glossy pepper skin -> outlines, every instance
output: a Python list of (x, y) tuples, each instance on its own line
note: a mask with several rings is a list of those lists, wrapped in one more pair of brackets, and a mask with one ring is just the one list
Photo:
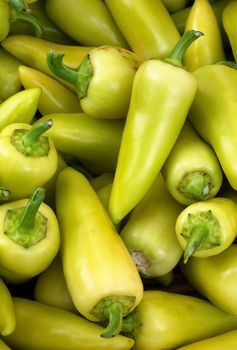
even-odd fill
[(230, 1), (229, 3), (224, 9), (222, 13), (222, 21), (224, 29), (230, 44), (233, 55), (235, 60), (237, 59), (237, 47), (236, 28), (236, 24), (237, 6), (237, 1)]
[(146, 278), (155, 278), (169, 273), (178, 263), (183, 253), (176, 236), (175, 227), (176, 218), (183, 209), (183, 206), (176, 201), (169, 193), (163, 178), (160, 173), (153, 183), (150, 189), (146, 195), (134, 209), (122, 229), (120, 235), (128, 249), (142, 276)]
[(134, 79), (129, 109), (126, 119), (120, 147), (117, 165), (109, 203), (109, 211), (112, 218), (115, 223), (121, 221), (139, 202), (144, 196), (160, 171), (177, 139), (184, 123), (196, 92), (197, 83), (192, 74), (183, 68), (180, 61), (185, 50), (190, 43), (201, 35), (201, 33), (192, 31), (186, 33), (185, 37), (182, 37), (167, 60), (152, 59), (144, 62), (140, 65)]
[[(57, 53), (64, 52), (64, 63), (69, 66), (76, 68), (81, 62), (84, 57), (93, 47), (69, 45), (54, 43), (47, 40), (28, 35), (20, 34), (16, 34), (9, 36), (1, 42), (2, 47), (11, 54), (19, 60), (25, 65), (40, 71), (56, 79), (59, 79), (57, 76), (52, 73), (48, 67), (46, 59), (47, 54), (50, 49), (52, 49)], [(60, 79), (60, 83), (61, 82), (67, 86), (74, 90), (74, 86)]]
[(189, 119), (201, 137), (212, 146), (217, 156), (223, 171), (227, 179), (233, 188), (237, 190), (237, 156), (236, 152), (237, 146), (237, 138), (236, 140), (237, 126), (235, 118), (237, 107), (237, 102), (235, 97), (236, 93), (237, 73), (236, 69), (224, 64), (214, 64), (201, 67), (194, 71), (193, 74), (197, 82), (197, 91), (192, 105), (188, 114)]
[[(120, 333), (122, 318), (131, 312), (141, 301), (143, 293), (143, 285), (136, 267), (127, 249), (89, 181), (79, 172), (68, 166), (59, 174), (56, 189), (56, 211), (59, 222), (61, 235), (61, 256), (64, 274), (68, 290), (77, 309), (83, 316), (92, 321), (102, 321), (108, 324), (101, 337), (110, 337)], [(68, 206), (65, 208), (65, 201)]]
[(191, 257), (186, 264), (181, 263), (180, 265), (184, 276), (195, 289), (202, 295), (209, 300), (215, 305), (233, 315), (237, 315), (236, 284), (237, 258), (237, 246), (234, 242), (224, 251), (214, 256), (203, 258)]
[(141, 58), (133, 52), (126, 49), (107, 45), (98, 47), (89, 52), (83, 59), (80, 65), (76, 69), (65, 66), (62, 62), (64, 54), (56, 54), (50, 50), (47, 56), (47, 60), (50, 70), (60, 78), (64, 79), (75, 86), (81, 105), (83, 111), (88, 114), (94, 117), (113, 119), (124, 118), (127, 116), (134, 77), (139, 66), (142, 62)]
[(0, 244), (0, 273), (3, 279), (9, 283), (14, 284), (18, 284), (27, 281), (45, 270), (57, 254), (59, 249), (60, 239), (58, 221), (54, 212), (50, 207), (43, 202), (44, 198), (44, 188), (37, 187), (28, 198), (11, 201), (0, 206), (0, 223), (1, 227)]
[(16, 314), (16, 326), (15, 330), (11, 335), (4, 337), (4, 341), (13, 348), (28, 350), (35, 350), (37, 343), (37, 348), (43, 350), (76, 350), (80, 349), (87, 350), (109, 350), (113, 349), (118, 350), (128, 350), (132, 348), (134, 341), (127, 337), (120, 335), (113, 338), (106, 339), (101, 337), (100, 334), (104, 328), (100, 326), (68, 311), (54, 307), (32, 300), (18, 297), (14, 297), (13, 301)]
[[(0, 282), (0, 297), (1, 301), (0, 308), (0, 333), (3, 337), (10, 334), (14, 331), (16, 322), (15, 317), (15, 312), (12, 297), (9, 290), (7, 285), (5, 283), (1, 277)], [(0, 350), (1, 348), (1, 343), (0, 345)]]
[(105, 2), (116, 22), (131, 48), (138, 55), (145, 60), (152, 58), (163, 58), (168, 56), (178, 40), (180, 36), (178, 31), (170, 16), (165, 6), (161, 0), (141, 0), (138, 2), (123, 0), (105, 0)]
[(214, 11), (211, 5), (208, 0), (195, 0), (192, 6), (185, 24), (185, 31), (194, 30), (198, 30), (203, 32), (204, 36), (195, 42), (187, 49), (184, 55), (183, 64), (189, 71), (193, 71), (203, 65), (212, 64), (225, 59), (225, 54), (220, 30)]
[(229, 314), (218, 308), (206, 300), (193, 296), (156, 290), (146, 290), (142, 300), (136, 309), (124, 322), (124, 329), (130, 330), (127, 334), (133, 337), (135, 341), (134, 350), (152, 350), (175, 349), (180, 346), (209, 337), (214, 336), (237, 328), (236, 327), (237, 317)]
[(107, 171), (112, 172), (115, 170), (117, 160), (122, 136), (124, 125), (123, 119), (119, 120), (111, 120), (92, 117), (84, 113), (53, 113), (40, 118), (36, 123), (42, 122), (50, 118), (53, 122), (53, 127), (49, 129), (47, 133), (52, 140), (57, 150), (77, 157), (80, 161), (92, 163), (95, 167), (95, 174), (99, 175)]
[(181, 347), (176, 350), (201, 350), (199, 349), (206, 350), (214, 350), (212, 349), (219, 350), (227, 349), (231, 350), (235, 350), (237, 346), (237, 330), (232, 330), (216, 336), (212, 337), (196, 342)]
[[(203, 141), (190, 122), (186, 119), (178, 138), (169, 155), (162, 169), (162, 174), (166, 183), (168, 190), (177, 201), (184, 205), (188, 205), (198, 201), (205, 200), (212, 198), (219, 192), (223, 179), (223, 174), (217, 157), (214, 151), (207, 143)], [(195, 151), (195, 158), (193, 156)]]
[(91, 46), (110, 45), (128, 48), (128, 44), (118, 28), (110, 12), (105, 4), (103, 0), (93, 0), (89, 1), (85, 0), (69, 0), (66, 2), (62, 0), (46, 0), (45, 8), (46, 12), (53, 22), (64, 32), (78, 43), (84, 46)]
[(0, 108), (0, 130), (4, 129), (4, 128), (13, 123), (31, 123), (34, 117), (37, 110), (41, 94), (41, 88), (37, 87), (35, 88), (31, 88), (26, 90), (22, 90), (16, 93), (9, 97), (1, 103)]
[(38, 109), (41, 115), (46, 115), (52, 113), (71, 113), (82, 112), (82, 107), (81, 109), (80, 102), (75, 93), (53, 78), (49, 77), (48, 75), (37, 70), (23, 65), (20, 65), (18, 69), (19, 74), (19, 78), (24, 88), (28, 89), (37, 87), (41, 89), (41, 94), (38, 105)]
[(42, 123), (34, 126), (27, 123), (12, 123), (4, 128), (3, 129), (0, 134), (0, 163), (4, 166), (4, 170), (0, 171), (0, 186), (7, 188), (10, 191), (12, 200), (27, 197), (32, 193), (36, 186), (43, 186), (46, 182), (52, 178), (57, 168), (57, 151), (52, 140), (45, 133), (52, 125), (52, 120), (47, 120)]
[(184, 250), (184, 262), (186, 263), (191, 256), (202, 258), (219, 254), (230, 246), (236, 238), (237, 232), (237, 207), (235, 202), (229, 198), (221, 197), (214, 197), (214, 198), (204, 201), (193, 203), (186, 207), (177, 217), (175, 228), (177, 236), (181, 246)]

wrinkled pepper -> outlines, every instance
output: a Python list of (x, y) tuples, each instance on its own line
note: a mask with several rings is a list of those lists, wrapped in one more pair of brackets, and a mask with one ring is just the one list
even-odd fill
[(222, 21), (224, 29), (230, 44), (231, 48), (235, 61), (237, 60), (237, 40), (236, 33), (237, 27), (236, 23), (237, 7), (237, 1), (230, 1), (226, 7), (224, 9), (222, 13)]
[[(15, 316), (15, 312), (12, 297), (8, 287), (5, 283), (1, 277), (0, 280), (0, 333), (3, 337), (10, 334), (14, 331), (16, 322)], [(0, 350), (1, 348), (1, 343), (0, 345)]]
[[(59, 78), (51, 72), (47, 64), (46, 57), (49, 50), (52, 49), (57, 53), (64, 52), (64, 63), (71, 67), (78, 67), (85, 55), (90, 51), (91, 51), (92, 47), (69, 45), (64, 45), (51, 42), (48, 40), (43, 39), (28, 35), (20, 34), (15, 34), (8, 37), (1, 42), (1, 46), (19, 60), (25, 65), (40, 71), (58, 80)], [(61, 79), (59, 81), (68, 87), (74, 90), (74, 86)]]
[(143, 285), (136, 267), (128, 251), (91, 184), (83, 174), (69, 167), (62, 170), (58, 177), (56, 188), (56, 211), (59, 222), (61, 237), (61, 256), (64, 274), (69, 293), (77, 310), (90, 321), (103, 322), (107, 325), (101, 335), (103, 337), (112, 337), (120, 333), (123, 318), (133, 310), (141, 301), (143, 293)]
[[(188, 205), (197, 201), (209, 199), (215, 196), (219, 191), (223, 181), (223, 173), (217, 157), (213, 149), (204, 141), (201, 138), (195, 130), (189, 120), (186, 120), (180, 133), (178, 138), (162, 168), (162, 173), (168, 189), (175, 199), (182, 204)], [(195, 152), (195, 158), (193, 156)]]
[(38, 87), (41, 89), (41, 94), (38, 105), (38, 109), (42, 116), (43, 115), (54, 113), (70, 113), (83, 112), (76, 94), (62, 84), (58, 81), (48, 76), (48, 75), (37, 70), (23, 65), (20, 65), (18, 70), (19, 74), (19, 78), (24, 88), (27, 89)]
[(175, 350), (201, 350), (199, 349), (206, 350), (224, 350), (222, 349), (235, 350), (237, 347), (237, 330), (232, 330), (219, 335), (202, 340), (178, 348)]
[(4, 129), (4, 128), (13, 123), (31, 123), (34, 117), (37, 110), (41, 94), (42, 93), (41, 88), (37, 87), (36, 88), (32, 88), (24, 90), (17, 92), (3, 101), (0, 105), (0, 130)]
[(54, 113), (41, 117), (36, 123), (42, 122), (48, 119), (53, 120), (53, 127), (49, 129), (47, 133), (52, 140), (55, 146), (58, 151), (76, 156), (81, 161), (87, 161), (96, 165), (96, 174), (100, 175), (105, 172), (110, 172), (115, 170), (118, 155), (123, 131), (124, 125), (123, 119), (114, 120), (95, 118), (83, 113)]
[(41, 350), (76, 350), (80, 349), (87, 350), (127, 350), (131, 349), (134, 343), (133, 339), (120, 335), (113, 338), (102, 338), (100, 335), (103, 330), (102, 326), (89, 321), (82, 317), (62, 309), (47, 305), (37, 301), (19, 297), (12, 297), (16, 315), (16, 328), (11, 334), (3, 338), (6, 343), (14, 349), (35, 350), (36, 346)]
[(178, 240), (179, 240), (180, 244), (184, 251), (184, 263), (186, 263), (191, 256), (193, 256), (201, 258), (215, 255), (220, 253), (231, 245), (237, 236), (237, 205), (233, 200), (223, 197), (214, 197), (214, 198), (204, 201), (194, 203), (187, 206), (177, 217), (175, 228)]
[(217, 255), (204, 258), (191, 257), (185, 265), (181, 260), (180, 265), (183, 274), (189, 283), (202, 295), (219, 308), (233, 315), (237, 315), (237, 290), (236, 286), (237, 272), (237, 246), (234, 242), (226, 249)]
[(122, 229), (120, 235), (128, 249), (141, 275), (146, 278), (153, 278), (167, 274), (178, 264), (183, 252), (177, 239), (175, 229), (175, 224), (178, 214), (183, 210), (183, 206), (176, 201), (169, 193), (163, 178), (161, 174), (159, 174), (146, 195), (134, 209)]
[(163, 291), (155, 290), (144, 291), (143, 299), (138, 306), (123, 322), (123, 329), (126, 335), (133, 337), (135, 341), (134, 350), (152, 350), (175, 349), (180, 346), (196, 341), (220, 334), (231, 330), (236, 329), (237, 321), (237, 316), (230, 315), (212, 304), (208, 301), (198, 297)]
[(139, 202), (144, 196), (160, 171), (177, 139), (185, 121), (196, 92), (197, 84), (193, 74), (184, 69), (181, 61), (186, 48), (194, 41), (200, 37), (203, 33), (195, 31), (191, 31), (186, 33), (175, 46), (170, 56), (164, 60), (156, 59), (147, 60), (140, 65), (134, 78), (129, 109), (126, 119), (120, 147), (117, 165), (109, 203), (109, 211), (112, 218), (115, 223), (121, 221)]
[(193, 74), (197, 82), (197, 91), (192, 105), (188, 114), (189, 119), (201, 137), (212, 146), (216, 154), (226, 178), (234, 189), (237, 189), (237, 140), (236, 136), (237, 132), (237, 125), (235, 117), (237, 110), (236, 90), (237, 82), (237, 71), (236, 66), (226, 64), (215, 64), (203, 66), (194, 71)]
[(86, 46), (97, 46), (106, 45), (119, 46), (128, 48), (128, 44), (117, 26), (111, 14), (103, 0), (67, 0), (67, 3), (63, 0), (46, 0), (45, 9), (49, 17), (62, 31), (81, 45)]
[(83, 111), (92, 116), (100, 118), (111, 118), (116, 119), (121, 118), (125, 118), (127, 115), (134, 76), (142, 60), (133, 52), (120, 47), (108, 46), (101, 46), (94, 49), (87, 54), (77, 68), (71, 68), (63, 64), (64, 53), (55, 54), (51, 49), (47, 56), (47, 61), (50, 69), (54, 74), (75, 86), (81, 105)]
[(0, 134), (0, 163), (4, 165), (3, 169), (0, 172), (0, 186), (7, 188), (10, 191), (12, 200), (29, 196), (36, 186), (42, 186), (52, 178), (57, 168), (57, 151), (51, 138), (47, 135), (46, 131), (52, 127), (52, 120), (47, 120), (33, 126), (27, 123), (13, 123), (3, 128)]
[(145, 60), (152, 58), (163, 58), (168, 56), (179, 39), (180, 35), (165, 6), (161, 0), (140, 0), (139, 2), (135, 2), (132, 0), (105, 0), (105, 2), (115, 20), (115, 21), (129, 44), (132, 51), (136, 53), (140, 57)]
[(204, 36), (198, 40), (193, 43), (186, 51), (184, 55), (183, 62), (184, 66), (190, 71), (193, 71), (198, 68), (204, 65), (212, 64), (225, 59), (225, 54), (220, 29), (213, 9), (211, 5), (208, 0), (195, 0), (192, 6), (187, 19), (185, 26), (185, 32), (191, 30), (198, 30), (203, 32)]
[(54, 212), (50, 207), (43, 202), (44, 198), (44, 189), (40, 187), (36, 187), (29, 198), (19, 199), (21, 200), (11, 201), (0, 206), (1, 235), (0, 236), (0, 274), (5, 281), (12, 284), (17, 284), (22, 283), (34, 277), (46, 269), (53, 260), (58, 252), (60, 243), (60, 238), (58, 221)]

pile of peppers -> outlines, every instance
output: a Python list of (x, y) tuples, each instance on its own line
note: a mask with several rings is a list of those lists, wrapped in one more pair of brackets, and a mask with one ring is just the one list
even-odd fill
[(237, 344), (237, 52), (237, 0), (0, 0), (0, 161), (2, 165), (0, 171), (0, 350), (148, 350), (237, 349)]

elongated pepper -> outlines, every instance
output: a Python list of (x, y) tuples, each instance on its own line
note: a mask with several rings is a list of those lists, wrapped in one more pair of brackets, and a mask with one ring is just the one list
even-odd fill
[(237, 47), (236, 28), (237, 28), (236, 24), (237, 6), (237, 1), (230, 1), (225, 7), (223, 10), (222, 15), (222, 21), (225, 33), (226, 33), (235, 61), (237, 60)]
[[(12, 297), (8, 287), (5, 283), (1, 277), (0, 280), (0, 301), (1, 299), (0, 308), (0, 333), (3, 337), (10, 334), (14, 331), (16, 323), (14, 306), (13, 303)], [(0, 344), (0, 348), (1, 350), (1, 346)]]
[(165, 60), (153, 59), (143, 62), (139, 67), (134, 79), (129, 109), (126, 119), (112, 189), (109, 204), (109, 211), (114, 222), (118, 222), (124, 218), (139, 202), (144, 196), (160, 171), (177, 139), (185, 121), (196, 92), (197, 84), (193, 75), (182, 67), (181, 60), (186, 49), (191, 43), (202, 35), (202, 32), (191, 31), (185, 33), (177, 44), (169, 57)]
[(101, 336), (110, 337), (120, 333), (123, 317), (130, 313), (141, 301), (143, 293), (143, 285), (136, 267), (125, 245), (116, 230), (109, 216), (101, 203), (99, 198), (90, 183), (85, 176), (71, 167), (67, 167), (59, 173), (56, 189), (56, 211), (59, 222), (61, 235), (61, 256), (64, 274), (68, 290), (75, 306), (82, 315), (93, 321), (103, 321), (107, 325)]

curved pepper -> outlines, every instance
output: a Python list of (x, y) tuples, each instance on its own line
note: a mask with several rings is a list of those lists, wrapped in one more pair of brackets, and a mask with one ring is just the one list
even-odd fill
[(38, 109), (41, 115), (46, 115), (52, 113), (71, 113), (82, 112), (82, 107), (81, 109), (80, 103), (75, 93), (70, 90), (58, 81), (39, 71), (29, 67), (20, 64), (19, 69), (19, 78), (24, 88), (27, 89), (38, 87), (41, 89), (41, 96), (38, 105)]
[(61, 259), (58, 254), (51, 263), (37, 278), (34, 287), (34, 299), (40, 302), (51, 306), (60, 308), (74, 313), (78, 313), (78, 312), (73, 303), (67, 287), (63, 271)]
[(180, 259), (182, 254), (182, 250), (177, 239), (175, 231), (175, 224), (177, 216), (183, 209), (183, 206), (177, 202), (170, 194), (167, 189), (163, 177), (159, 174), (146, 195), (134, 209), (122, 229), (120, 235), (128, 249), (142, 276), (146, 278), (153, 278), (167, 274), (176, 266)]
[[(206, 142), (204, 142), (188, 120), (186, 120), (177, 140), (168, 157), (162, 169), (162, 173), (168, 189), (175, 199), (182, 204), (188, 205), (197, 201), (206, 200), (216, 196), (222, 184), (223, 176), (221, 167), (214, 151)], [(195, 157), (193, 156), (195, 152)]]
[(33, 119), (37, 110), (41, 94), (41, 88), (37, 87), (36, 88), (32, 88), (20, 91), (16, 93), (9, 97), (0, 104), (0, 130), (1, 130), (11, 124), (16, 123), (30, 123)]
[(177, 139), (180, 132), (185, 121), (189, 110), (195, 96), (197, 83), (193, 75), (182, 67), (181, 61), (184, 53), (187, 47), (203, 33), (191, 31), (184, 34), (173, 50), (170, 56), (165, 60), (152, 59), (144, 62), (140, 65), (134, 79), (129, 110), (126, 119), (120, 147), (117, 165), (109, 203), (109, 211), (112, 218), (115, 223), (121, 220), (136, 206), (146, 193), (157, 175), (160, 171)]
[(58, 252), (60, 243), (60, 238), (58, 222), (54, 211), (47, 205), (43, 202), (44, 198), (44, 189), (40, 187), (36, 187), (29, 198), (12, 201), (1, 205), (0, 210), (1, 233), (0, 234), (0, 275), (8, 282), (14, 284), (22, 283), (34, 277), (46, 269), (53, 260)]
[(203, 32), (204, 36), (198, 40), (193, 43), (186, 51), (184, 55), (183, 61), (184, 65), (189, 71), (193, 71), (203, 65), (212, 64), (225, 59), (225, 54), (223, 46), (221, 34), (219, 26), (213, 9), (211, 5), (208, 0), (195, 0), (192, 6), (185, 24), (185, 32), (191, 30), (198, 30)]
[(120, 335), (107, 339), (101, 337), (100, 335), (103, 330), (102, 326), (89, 321), (84, 318), (62, 309), (43, 304), (43, 303), (28, 299), (18, 297), (14, 297), (13, 301), (16, 314), (16, 328), (12, 334), (3, 338), (5, 342), (14, 349), (35, 350), (35, 343), (42, 350), (76, 350), (80, 349), (87, 350), (106, 350), (110, 349), (119, 350), (130, 350), (134, 344), (133, 339)]
[(122, 240), (93, 188), (85, 176), (68, 166), (59, 175), (56, 187), (56, 211), (59, 222), (61, 235), (61, 256), (66, 283), (74, 304), (77, 309), (83, 316), (92, 321), (102, 321), (108, 324), (101, 336), (106, 337), (113, 337), (121, 331), (122, 318), (131, 312), (140, 302), (143, 294), (143, 285), (136, 267)]
[(175, 228), (178, 240), (179, 240), (180, 244), (184, 251), (184, 263), (186, 263), (191, 256), (202, 258), (218, 254), (229, 247), (233, 242), (237, 235), (237, 206), (231, 199), (223, 197), (216, 197), (208, 200), (194, 203), (188, 206), (178, 215)]
[(217, 156), (223, 171), (227, 179), (233, 188), (237, 190), (237, 137), (236, 139), (237, 129), (236, 117), (237, 109), (236, 91), (237, 81), (237, 70), (231, 66), (220, 64), (209, 65), (203, 66), (194, 71), (193, 74), (197, 82), (197, 91), (192, 105), (188, 114), (189, 119), (199, 134), (206, 142), (212, 146)]
[(13, 123), (4, 128), (0, 134), (0, 164), (2, 164), (2, 169), (0, 172), (0, 186), (7, 188), (11, 194), (11, 199), (15, 199), (28, 197), (35, 188), (37, 186), (41, 186), (52, 178), (57, 168), (57, 151), (52, 140), (46, 135), (41, 135), (45, 132), (52, 126), (52, 120), (47, 120), (34, 126), (26, 123)]
[(18, 68), (21, 63), (21, 62), (2, 48), (0, 48), (0, 99), (5, 100), (11, 96), (18, 92), (22, 89), (22, 85), (19, 76), (18, 72)]
[[(4, 281), (0, 277), (0, 333), (3, 337), (10, 334), (14, 331), (16, 322), (15, 317), (15, 312), (12, 297), (8, 288)], [(0, 350), (1, 348), (1, 343), (0, 345)]]
[(220, 334), (231, 330), (236, 329), (237, 321), (237, 317), (229, 314), (218, 308), (206, 300), (197, 297), (175, 293), (156, 290), (148, 290), (144, 292), (143, 298), (138, 306), (123, 322), (123, 329), (126, 335), (133, 337), (135, 341), (134, 350), (152, 350), (175, 349), (180, 346), (196, 341)]
[(123, 131), (124, 123), (123, 119), (114, 120), (95, 118), (83, 113), (56, 113), (41, 117), (36, 123), (42, 122), (48, 119), (53, 120), (53, 126), (47, 133), (53, 141), (57, 150), (77, 157), (80, 161), (84, 162), (85, 161), (96, 165), (97, 175), (101, 174), (105, 172), (110, 172), (115, 170), (118, 155)]
[(74, 90), (74, 86), (59, 78), (51, 72), (47, 64), (46, 57), (49, 50), (51, 49), (58, 53), (64, 52), (64, 63), (69, 66), (73, 68), (77, 68), (86, 54), (91, 51), (92, 47), (79, 46), (71, 45), (64, 45), (51, 42), (48, 40), (43, 39), (28, 35), (20, 34), (15, 34), (8, 37), (1, 42), (1, 46), (19, 60), (25, 65), (40, 71), (58, 80), (65, 85), (70, 88)]
[(101, 46), (89, 52), (83, 59), (80, 65), (76, 68), (72, 68), (65, 66), (62, 62), (64, 54), (56, 54), (51, 50), (47, 56), (47, 60), (49, 67), (54, 74), (75, 86), (81, 105), (83, 111), (92, 116), (100, 118), (114, 118), (112, 119), (126, 118), (129, 106), (133, 80), (137, 70), (142, 61), (137, 55), (130, 51), (120, 47), (106, 46)]
[(81, 45), (88, 46), (93, 46), (110, 45), (128, 48), (128, 44), (118, 28), (111, 14), (103, 0), (92, 0), (88, 1), (84, 0), (67, 0), (67, 3), (63, 0), (46, 0), (45, 9), (49, 17), (62, 31)]
[(236, 28), (236, 24), (237, 6), (237, 2), (235, 1), (230, 1), (226, 7), (224, 9), (222, 13), (222, 21), (225, 32), (230, 43), (231, 48), (235, 61), (237, 60), (237, 47)]
[(174, 23), (171, 18), (169, 13), (165, 6), (161, 0), (139, 0), (139, 2), (135, 2), (132, 0), (104, 0), (117, 24), (130, 46), (133, 52), (139, 55), (142, 59), (146, 60), (152, 58), (163, 58), (168, 56), (178, 40), (180, 36), (178, 31)]
[(175, 350), (201, 350), (199, 349), (206, 350), (220, 350), (227, 349), (232, 350), (236, 349), (237, 345), (237, 330), (232, 330), (219, 335), (202, 340), (178, 348)]

